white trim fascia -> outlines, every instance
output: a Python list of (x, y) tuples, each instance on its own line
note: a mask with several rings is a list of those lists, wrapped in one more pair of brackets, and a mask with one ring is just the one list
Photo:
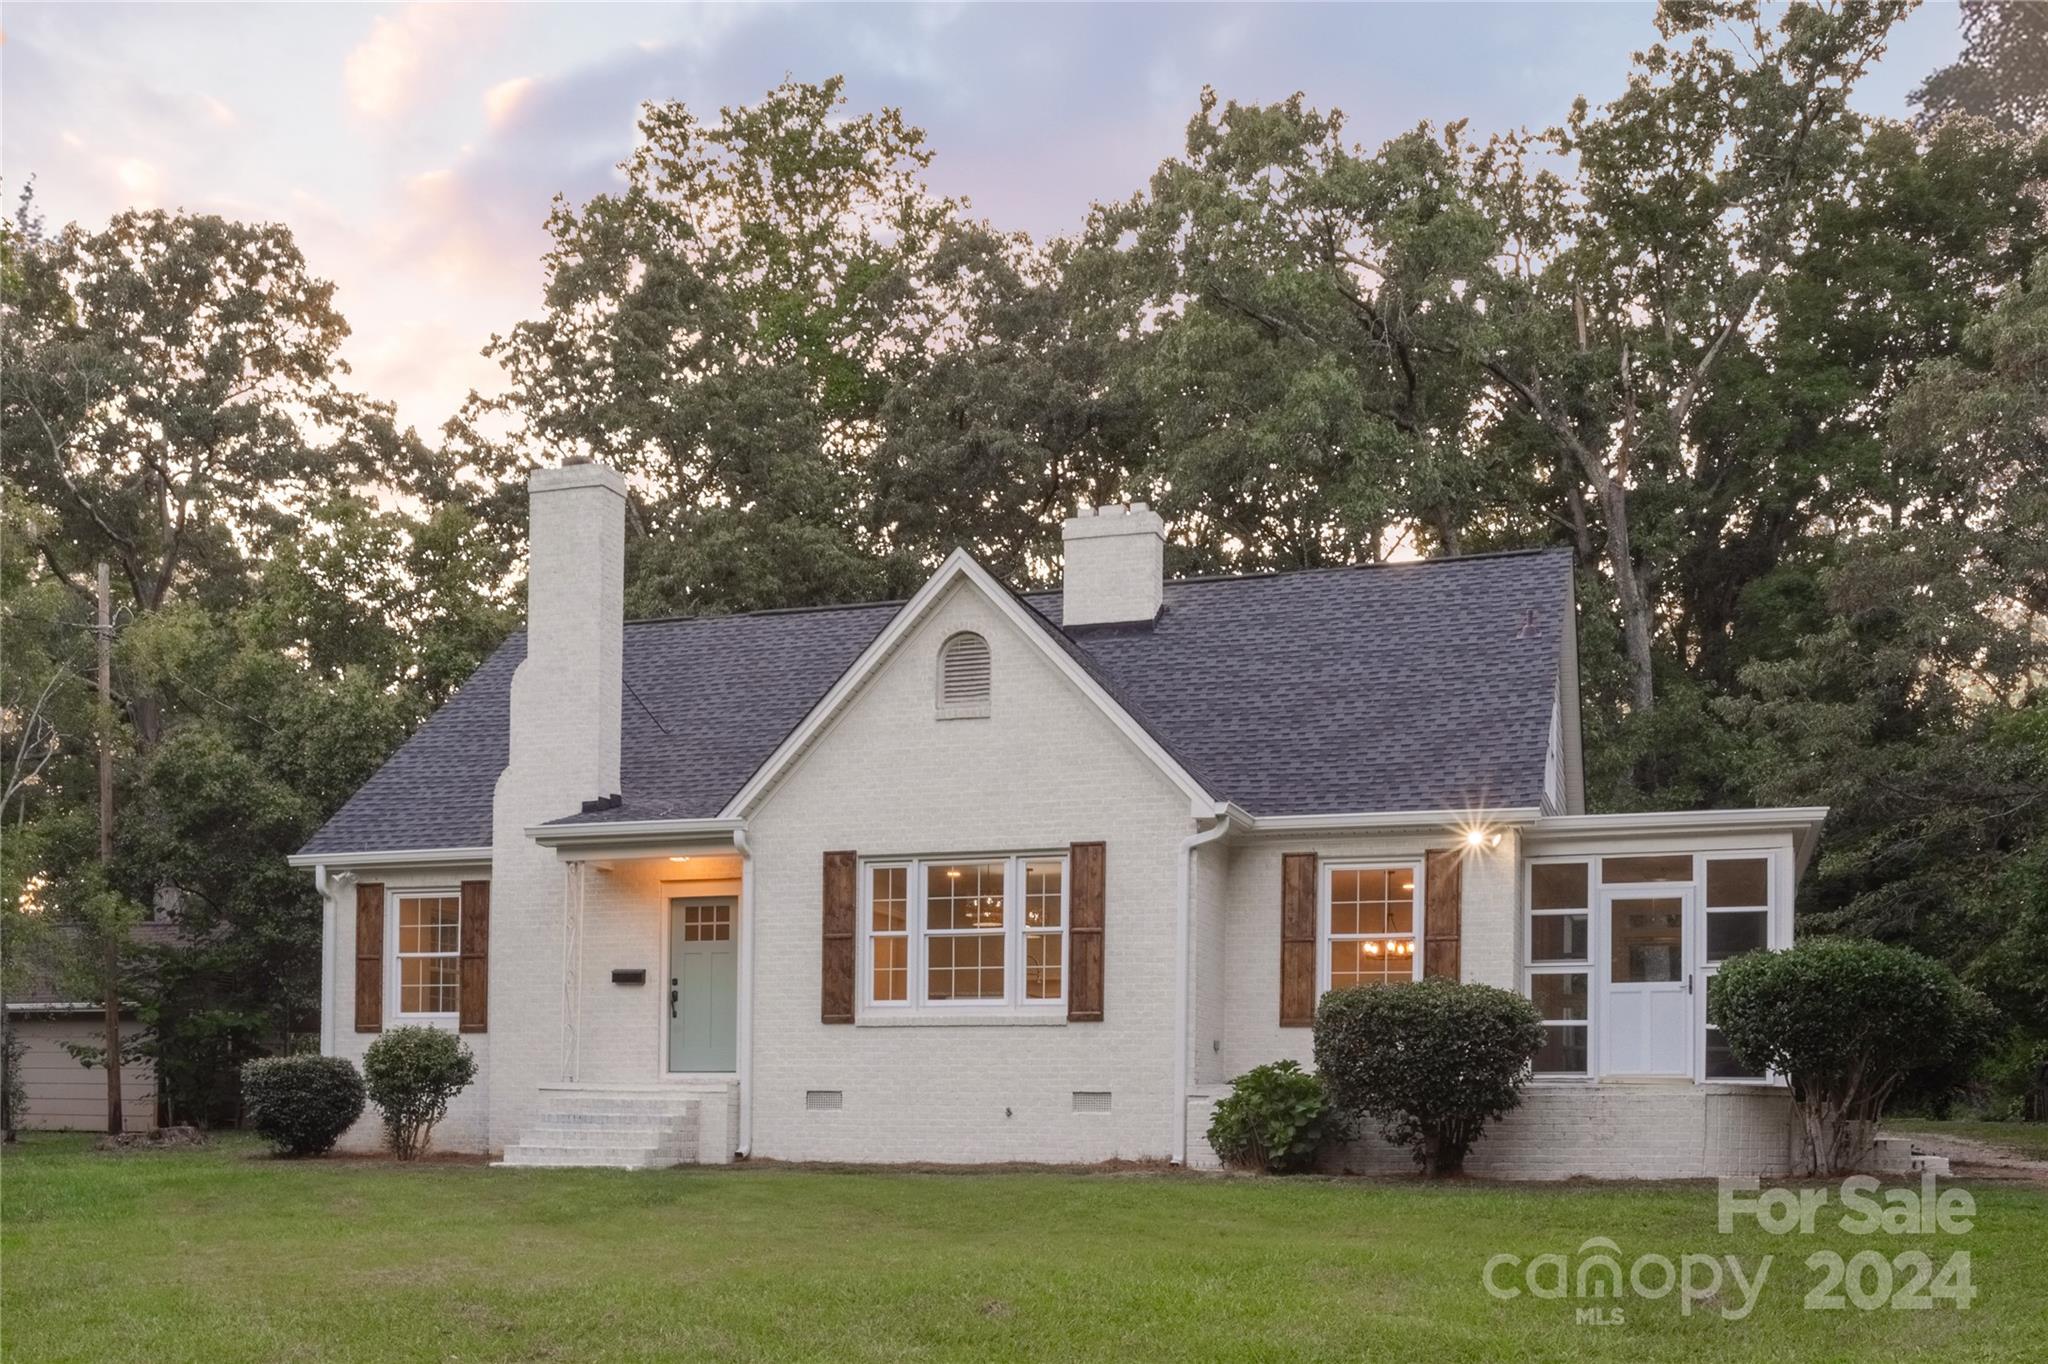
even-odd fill
[(656, 841), (701, 840), (730, 842), (733, 834), (744, 829), (746, 821), (736, 818), (715, 817), (707, 819), (636, 820), (578, 824), (545, 823), (526, 827), (523, 832), (535, 842), (545, 847), (597, 849)]
[(492, 849), (488, 847), (413, 849), (335, 853), (296, 853), (287, 856), (287, 864), (299, 868), (325, 867), (331, 870), (344, 870), (371, 867), (389, 867), (398, 868), (488, 864), (492, 859)]
[[(1795, 877), (1804, 871), (1830, 806), (1680, 811), (1656, 811), (1543, 817), (1536, 820), (1528, 833), (1532, 844), (1555, 839), (1576, 839), (1621, 836), (1636, 837), (1666, 835), (1683, 836), (1730, 834), (1792, 833), (1797, 861)], [(1531, 847), (1528, 852), (1540, 855), (1540, 849)]]
[(1443, 810), (1320, 813), (1307, 815), (1243, 816), (1247, 832), (1265, 834), (1336, 832), (1366, 832), (1434, 828), (1486, 828), (1500, 826), (1518, 827), (1541, 824), (1543, 817), (1540, 805), (1464, 812)]
[(1216, 800), (1048, 634), (1049, 622), (1028, 618), (1029, 609), (990, 576), (965, 549), (955, 549), (725, 806), (720, 817), (737, 819), (744, 816), (822, 734), (849, 700), (896, 649), (947, 589), (963, 578), (976, 589), (1193, 802), (1212, 808)]

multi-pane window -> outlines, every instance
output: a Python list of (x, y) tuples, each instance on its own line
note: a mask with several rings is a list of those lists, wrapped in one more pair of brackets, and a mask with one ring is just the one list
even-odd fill
[(866, 869), (865, 946), (866, 1001), (870, 1006), (1034, 1006), (1059, 1004), (1064, 998), (1067, 911), (1065, 861), (1058, 856), (1017, 856), (869, 863)]
[(1420, 875), (1413, 863), (1382, 866), (1334, 866), (1329, 870), (1327, 939), (1328, 947), (1328, 989), (1411, 981), (1415, 976), (1416, 956), (1415, 928)]
[(1062, 997), (1064, 952), (1064, 863), (1056, 859), (1026, 861), (1023, 865), (1024, 883), (1024, 997), (1029, 1000), (1057, 1000)]
[(459, 993), (461, 901), (458, 893), (402, 894), (396, 897), (396, 945), (398, 1008), (400, 1015), (453, 1015), (458, 1011)]
[(1530, 878), (1530, 995), (1544, 1021), (1546, 1041), (1532, 1063), (1538, 1074), (1585, 1074), (1589, 1063), (1591, 923), (1589, 869), (1585, 862), (1534, 863)]
[(926, 999), (933, 1001), (966, 1000), (1002, 1000), (1005, 994), (1006, 894), (1007, 864), (1002, 862), (966, 862), (926, 865)]
[(682, 907), (681, 931), (684, 941), (731, 941), (733, 905), (729, 902), (686, 903)]
[(904, 866), (876, 866), (871, 869), (869, 916), (872, 971), (872, 998), (878, 1002), (905, 1002), (909, 996), (909, 868)]

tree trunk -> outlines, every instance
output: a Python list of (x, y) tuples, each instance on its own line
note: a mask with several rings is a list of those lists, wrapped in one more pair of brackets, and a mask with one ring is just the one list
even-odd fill
[(1632, 711), (1646, 715), (1654, 709), (1655, 699), (1652, 645), (1652, 608), (1640, 571), (1633, 562), (1626, 491), (1617, 481), (1607, 477), (1598, 488), (1607, 538), (1607, 553), (1612, 569), (1623, 624), (1625, 648), (1630, 670)]
[[(100, 705), (98, 759), (99, 797), (99, 856), (103, 870), (111, 863), (113, 824), (110, 577), (107, 563), (97, 565), (97, 680)], [(120, 1034), (119, 941), (110, 931), (105, 946), (105, 987), (104, 1006), (107, 1085), (107, 1132), (117, 1135), (123, 1131)]]

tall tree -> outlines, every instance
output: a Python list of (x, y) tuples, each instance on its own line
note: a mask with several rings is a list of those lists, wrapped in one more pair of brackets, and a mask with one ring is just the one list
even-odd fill
[(1917, 107), (1916, 124), (1928, 131), (1953, 114), (1981, 118), (2006, 133), (2037, 134), (2048, 129), (2048, 4), (2038, 0), (1960, 0), (1959, 13), (1965, 42), (1957, 61), (1932, 73), (1908, 98)]
[(581, 450), (627, 470), (633, 481), (628, 599), (635, 612), (749, 608), (872, 595), (885, 582), (876, 546), (863, 535), (866, 467), (881, 436), (878, 415), (899, 375), (921, 363), (941, 319), (926, 308), (925, 274), (958, 205), (929, 191), (922, 177), (932, 153), (896, 110), (848, 116), (839, 79), (816, 85), (787, 83), (709, 123), (677, 101), (644, 108), (637, 151), (622, 166), (626, 189), (552, 212), (543, 313), (490, 344), (511, 382), (503, 400), (472, 405), (472, 426), (495, 413), (512, 424), (511, 447), (531, 462)]
[[(276, 1045), (308, 1015), (319, 920), (312, 889), (282, 861), (503, 634), (507, 550), (455, 506), (429, 517), (399, 509), (420, 498), (440, 503), (475, 480), (392, 423), (389, 409), (347, 390), (338, 347), (348, 328), (283, 228), (180, 215), (125, 213), (97, 233), (74, 226), (46, 236), (26, 211), (8, 228), (0, 290), (0, 454), (4, 454), (7, 679), (59, 678), (44, 712), (56, 745), (44, 755), (19, 738), (41, 771), (13, 794), (0, 847), (0, 900), (39, 912), (50, 969), (96, 995), (109, 945), (126, 949), (131, 925), (146, 914), (169, 915), (186, 931), (128, 994), (153, 1030), (167, 1097), (203, 1107), (242, 1054)], [(103, 557), (117, 566), (114, 690), (124, 719), (112, 735), (119, 793), (111, 864), (95, 859), (94, 711), (90, 688), (90, 565)]]
[(1785, 655), (1744, 668), (1745, 693), (1723, 704), (1746, 740), (1764, 799), (1828, 802), (1838, 808), (1820, 864), (1810, 924), (1907, 942), (1956, 963), (2037, 1036), (2048, 1035), (2048, 494), (2040, 478), (2048, 453), (2048, 255), (2041, 257), (2025, 290), (2012, 291), (1986, 308), (1965, 332), (1956, 355), (1927, 364), (1896, 403), (1886, 435), (1892, 459), (1917, 469), (1925, 495), (1873, 533), (1842, 542), (1824, 574), (1826, 616)]

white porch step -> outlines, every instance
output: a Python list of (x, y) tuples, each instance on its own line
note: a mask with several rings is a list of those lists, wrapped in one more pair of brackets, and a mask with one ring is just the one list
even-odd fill
[(1862, 1165), (1871, 1173), (1902, 1175), (1906, 1174), (1917, 1175), (1927, 1171), (1942, 1177), (1952, 1173), (1948, 1157), (1922, 1151), (1917, 1144), (1904, 1137), (1881, 1136), (1874, 1139)]
[(651, 1145), (555, 1145), (523, 1142), (506, 1147), (503, 1161), (493, 1163), (498, 1167), (547, 1168), (602, 1168), (643, 1169), (682, 1164), (676, 1153)]
[(543, 1086), (542, 1095), (549, 1107), (504, 1151), (499, 1166), (535, 1168), (593, 1167), (639, 1169), (666, 1167), (692, 1161), (697, 1157), (701, 1108), (700, 1098), (687, 1092), (642, 1092)]

